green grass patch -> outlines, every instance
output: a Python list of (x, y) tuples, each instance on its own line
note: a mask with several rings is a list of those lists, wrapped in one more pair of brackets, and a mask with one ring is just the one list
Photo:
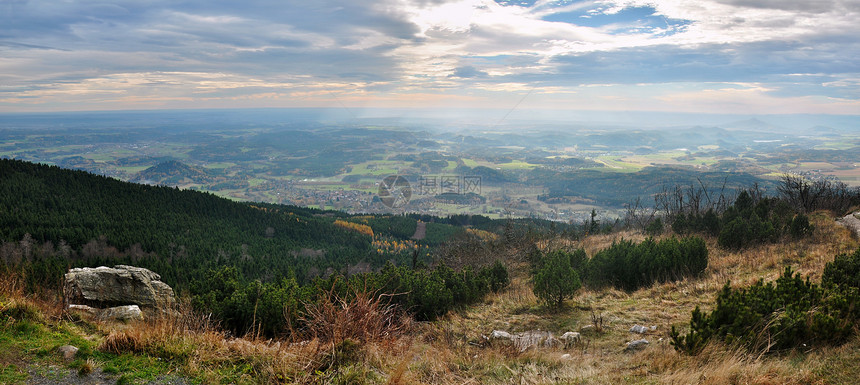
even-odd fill
[(407, 167), (406, 163), (398, 161), (388, 161), (378, 160), (376, 161), (371, 161), (352, 165), (352, 170), (346, 175), (369, 175), (378, 176), (396, 174), (398, 170)]
[(496, 167), (507, 170), (511, 170), (532, 169), (538, 166), (537, 165), (518, 160), (513, 160), (512, 162), (508, 163), (497, 164)]
[(597, 161), (604, 164), (606, 167), (597, 168), (595, 169), (601, 171), (622, 172), (631, 173), (640, 171), (643, 167), (643, 166), (636, 164), (624, 162), (624, 161), (617, 157), (601, 157), (594, 159)]
[(103, 372), (110, 374), (116, 374), (120, 375), (117, 384), (121, 381), (128, 381), (124, 383), (148, 382), (173, 371), (169, 362), (163, 359), (146, 355), (135, 355), (128, 353), (117, 355), (99, 352), (96, 356), (97, 360), (103, 362)]
[(135, 155), (135, 153), (128, 151), (124, 151), (120, 152), (100, 153), (81, 154), (81, 156), (88, 159), (98, 162), (113, 162), (120, 158), (127, 156)]
[(256, 187), (265, 183), (266, 181), (265, 179), (259, 178), (251, 178), (253, 179), (249, 179), (248, 182), (250, 187)]
[(842, 348), (840, 353), (830, 355), (824, 358), (822, 363), (815, 371), (816, 374), (824, 378), (828, 384), (845, 384), (856, 383), (857, 379), (857, 374), (860, 373), (860, 345), (856, 336), (854, 341)]
[[(75, 369), (87, 373), (95, 369), (86, 361), (91, 358), (109, 374), (118, 374), (127, 379), (128, 383), (148, 382), (166, 374), (177, 371), (177, 367), (189, 353), (180, 349), (167, 350), (160, 352), (163, 357), (125, 354), (119, 355), (98, 351), (99, 334), (92, 325), (84, 321), (49, 321), (36, 309), (32, 305), (15, 303), (12, 307), (8, 305), (0, 308), (4, 317), (0, 323), (0, 351), (3, 357), (14, 357), (10, 360), (17, 364), (3, 364), (0, 368), (0, 384), (12, 384), (24, 382), (29, 376), (23, 365), (33, 365), (40, 374), (45, 376), (56, 376), (58, 371), (46, 369), (58, 365), (68, 369)], [(65, 363), (56, 349), (64, 345), (72, 345), (79, 349), (73, 362)], [(38, 368), (46, 368), (44, 375)]]
[(7, 365), (0, 365), (0, 384), (16, 384), (23, 383), (29, 377), (26, 371), (13, 364), (9, 364)]
[(853, 149), (858, 146), (853, 143), (846, 141), (827, 141), (823, 143), (815, 146), (814, 149), (819, 150), (848, 150)]

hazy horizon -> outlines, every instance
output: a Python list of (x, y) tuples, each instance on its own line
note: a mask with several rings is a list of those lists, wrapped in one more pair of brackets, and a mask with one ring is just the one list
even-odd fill
[(794, 114), (722, 114), (680, 113), (645, 111), (625, 111), (621, 112), (518, 109), (462, 109), (414, 108), (409, 109), (371, 108), (354, 109), (342, 108), (246, 108), (224, 109), (165, 109), (74, 111), (0, 113), (5, 118), (0, 123), (0, 128), (11, 128), (25, 121), (49, 120), (65, 117), (103, 121), (105, 125), (127, 125), (136, 121), (131, 117), (136, 117), (143, 122), (153, 119), (169, 119), (171, 123), (181, 123), (183, 119), (188, 120), (212, 119), (224, 123), (254, 123), (271, 124), (307, 121), (362, 125), (381, 120), (400, 125), (455, 124), (462, 128), (485, 129), (528, 126), (586, 126), (608, 128), (666, 129), (676, 127), (690, 127), (697, 126), (770, 131), (778, 131), (782, 129), (801, 130), (817, 127), (831, 128), (842, 131), (852, 131), (860, 126), (860, 115)]

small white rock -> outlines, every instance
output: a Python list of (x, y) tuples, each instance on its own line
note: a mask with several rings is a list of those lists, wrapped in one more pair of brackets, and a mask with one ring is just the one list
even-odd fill
[(505, 331), (497, 330), (495, 330), (491, 333), (490, 338), (493, 339), (501, 339), (510, 340), (513, 338), (511, 334)]

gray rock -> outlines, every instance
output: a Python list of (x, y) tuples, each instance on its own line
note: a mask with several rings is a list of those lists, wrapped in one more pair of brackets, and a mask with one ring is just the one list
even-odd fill
[(558, 341), (550, 332), (537, 330), (533, 330), (531, 331), (527, 331), (520, 334), (514, 335), (512, 340), (516, 348), (521, 352), (533, 347), (551, 347), (558, 346)]
[(541, 346), (545, 348), (555, 348), (560, 347), (564, 344), (558, 339), (553, 336), (551, 335), (542, 341)]
[(141, 320), (143, 319), (143, 315), (138, 305), (128, 305), (124, 306), (120, 306), (103, 309), (99, 313), (98, 317), (103, 320), (117, 320), (122, 321)]
[(92, 316), (98, 316), (101, 309), (94, 308), (86, 305), (70, 304), (68, 306), (68, 310), (91, 315)]
[[(505, 331), (498, 330), (494, 330), (488, 339), (491, 341), (508, 341), (518, 350), (522, 352), (531, 348), (558, 348), (563, 346), (567, 346), (568, 342), (563, 335), (561, 339), (554, 336), (551, 332), (536, 330), (532, 330), (517, 334), (511, 334)], [(575, 338), (578, 342), (579, 333), (571, 332), (564, 334), (571, 340)], [(570, 334), (575, 333), (575, 336)]]
[(162, 310), (172, 308), (176, 302), (173, 290), (166, 284), (160, 281), (160, 276), (148, 269), (123, 265), (118, 265), (113, 268), (106, 267), (90, 268), (78, 268), (72, 269), (65, 275), (64, 292), (66, 304), (86, 305), (99, 308), (104, 308), (129, 305), (137, 305), (141, 308)]
[(569, 348), (581, 342), (581, 334), (577, 332), (566, 332), (559, 338), (564, 342), (565, 348)]
[(644, 334), (651, 331), (655, 331), (657, 327), (656, 325), (654, 326), (648, 327), (636, 324), (629, 330), (632, 333)]
[(853, 232), (860, 238), (860, 212), (854, 212), (856, 213), (849, 214), (842, 218), (837, 220), (837, 224), (838, 223), (846, 227)]
[(79, 348), (76, 347), (71, 345), (65, 345), (58, 347), (57, 350), (63, 357), (66, 361), (70, 361), (73, 360), (77, 353), (79, 349)]
[(509, 333), (505, 331), (498, 330), (494, 330), (490, 335), (490, 339), (495, 340), (502, 339), (507, 340), (511, 340), (513, 336)]
[(640, 340), (636, 340), (628, 342), (625, 348), (625, 351), (635, 351), (643, 349), (649, 344), (649, 341), (648, 341), (644, 339), (638, 339)]
[(142, 320), (144, 317), (142, 312), (138, 305), (129, 305), (112, 307), (104, 309), (95, 308), (85, 305), (72, 304), (68, 306), (68, 310), (86, 314), (94, 318), (101, 320), (127, 321), (136, 320)]

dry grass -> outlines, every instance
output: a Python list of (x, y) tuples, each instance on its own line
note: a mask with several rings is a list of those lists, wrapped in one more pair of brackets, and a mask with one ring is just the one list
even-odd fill
[(97, 362), (91, 358), (88, 358), (86, 361), (82, 362), (78, 370), (78, 376), (86, 376), (91, 374), (98, 366)]
[[(844, 346), (778, 356), (758, 357), (714, 343), (697, 356), (680, 355), (668, 344), (668, 332), (673, 324), (684, 329), (695, 305), (708, 310), (721, 287), (730, 280), (734, 286), (746, 285), (760, 279), (773, 280), (787, 264), (817, 280), (824, 265), (837, 254), (852, 251), (859, 246), (856, 239), (821, 213), (811, 216), (816, 232), (807, 239), (761, 246), (738, 252), (720, 250), (713, 239), (707, 239), (711, 263), (703, 277), (655, 285), (629, 293), (612, 289), (596, 291), (582, 290), (558, 312), (542, 307), (532, 292), (525, 264), (511, 265), (512, 281), (510, 288), (490, 296), (482, 303), (450, 313), (437, 322), (413, 324), (371, 293), (357, 293), (348, 300), (334, 296), (313, 306), (305, 320), (309, 326), (304, 340), (266, 340), (254, 338), (231, 338), (187, 308), (178, 315), (134, 324), (99, 324), (104, 335), (100, 349), (107, 352), (146, 354), (172, 360), (183, 373), (207, 383), (278, 383), (473, 384), (635, 384), (834, 384), (855, 382), (860, 356), (860, 340), (856, 337)], [(506, 345), (489, 343), (485, 336), (495, 329), (517, 332), (542, 329), (558, 334), (594, 323), (592, 315), (603, 317), (603, 331), (583, 333), (583, 342), (571, 348), (533, 349), (521, 352)], [(541, 244), (544, 249), (584, 247), (590, 255), (621, 238), (639, 241), (645, 236), (630, 232), (621, 234), (592, 236), (577, 242), (558, 239)], [(652, 342), (642, 352), (624, 353), (625, 343), (643, 337)], [(657, 330), (643, 336), (627, 331), (634, 324), (657, 326)], [(21, 292), (14, 283), (0, 282), (0, 293)]]
[(332, 342), (339, 343), (348, 339), (359, 342), (379, 341), (395, 338), (407, 332), (411, 326), (411, 319), (394, 305), (387, 304), (386, 298), (382, 297), (377, 293), (353, 289), (350, 298), (344, 298), (331, 291), (328, 295), (316, 302), (306, 305), (307, 315), (302, 319), (307, 326), (306, 335), (314, 339), (319, 339), (325, 342)]
[[(341, 381), (363, 383), (371, 379), (390, 378), (393, 383), (410, 383), (407, 366), (403, 361), (412, 347), (411, 320), (371, 293), (358, 292), (349, 300), (333, 296), (310, 307), (305, 340), (284, 340), (262, 339), (251, 336), (232, 338), (186, 307), (178, 316), (161, 318), (129, 324), (100, 323), (105, 335), (98, 350), (118, 354), (126, 353), (145, 354), (161, 358), (175, 364), (186, 374), (201, 379), (206, 383), (220, 383), (229, 378), (230, 383), (328, 383)], [(245, 368), (236, 373), (236, 367)]]
[[(849, 348), (828, 349), (808, 355), (800, 354), (784, 357), (757, 357), (719, 345), (710, 346), (700, 355), (692, 357), (678, 354), (669, 344), (668, 332), (673, 324), (683, 329), (689, 321), (690, 312), (696, 305), (708, 310), (717, 293), (728, 280), (735, 286), (747, 285), (761, 279), (774, 280), (786, 265), (817, 280), (825, 264), (836, 255), (857, 249), (857, 241), (844, 229), (822, 214), (812, 215), (815, 233), (807, 239), (760, 246), (738, 252), (725, 251), (718, 248), (715, 239), (708, 239), (711, 264), (703, 277), (655, 285), (630, 293), (612, 289), (596, 291), (581, 290), (563, 311), (551, 312), (539, 306), (525, 277), (523, 266), (514, 266), (514, 280), (506, 292), (490, 296), (485, 303), (448, 316), (432, 327), (420, 331), (433, 353), (411, 367), (425, 374), (418, 377), (420, 382), (446, 384), (470, 381), (474, 383), (581, 383), (608, 384), (631, 383), (704, 384), (798, 384), (839, 383), (839, 375), (825, 377), (821, 374), (823, 363), (837, 361), (837, 374), (851, 367), (842, 357), (852, 354)], [(604, 317), (604, 333), (583, 334), (584, 343), (568, 351), (547, 349), (519, 353), (506, 347), (481, 344), (482, 337), (495, 329), (517, 332), (529, 330), (547, 330), (556, 333), (578, 329), (592, 322), (592, 312)], [(541, 249), (584, 247), (590, 255), (622, 238), (637, 241), (644, 239), (644, 235), (636, 233), (591, 236), (581, 241), (558, 239), (540, 244)], [(627, 331), (634, 324), (657, 326), (657, 330), (645, 336), (651, 343), (643, 352), (623, 353), (625, 342), (644, 337)], [(860, 345), (856, 337), (848, 346)]]
[(663, 374), (660, 379), (660, 383), (681, 385), (692, 384), (711, 384), (715, 385), (732, 384), (813, 384), (819, 381), (810, 368), (798, 367), (794, 366), (791, 358), (772, 357), (764, 358), (752, 356), (744, 351), (736, 351), (720, 345), (711, 345), (696, 357), (680, 357), (673, 359), (669, 356), (660, 361), (662, 352), (655, 352), (649, 357), (662, 364), (657, 370)]
[(6, 273), (0, 275), (0, 322), (7, 318), (20, 320), (23, 319), (28, 319), (32, 321), (57, 320), (63, 316), (62, 304), (54, 300), (46, 299), (40, 296), (26, 294), (20, 277), (12, 273)]

